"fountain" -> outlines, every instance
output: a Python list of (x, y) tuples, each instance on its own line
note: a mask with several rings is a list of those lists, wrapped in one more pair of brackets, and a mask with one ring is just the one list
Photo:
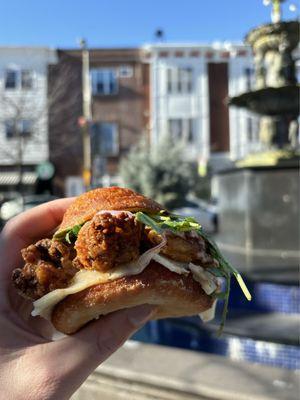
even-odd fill
[(255, 90), (230, 98), (229, 105), (243, 107), (261, 115), (259, 132), (262, 152), (249, 155), (236, 163), (236, 167), (232, 170), (223, 171), (215, 177), (219, 192), (220, 206), (218, 243), (229, 259), (245, 271), (274, 275), (274, 269), (287, 273), (287, 269), (297, 270), (299, 260), (299, 151), (298, 128), (299, 100), (299, 86), (296, 81), (295, 64), (291, 54), (297, 45), (299, 37), (299, 21), (280, 21), (280, 0), (273, 0), (272, 23), (261, 26), (250, 31), (246, 37), (246, 42), (252, 46), (254, 52), (255, 68)]
[(299, 104), (299, 86), (296, 79), (295, 64), (292, 54), (299, 42), (299, 21), (281, 21), (281, 3), (286, 0), (273, 0), (272, 23), (261, 26), (250, 31), (244, 41), (251, 46), (254, 52), (255, 72), (255, 90), (250, 91), (229, 99), (229, 105), (245, 108), (257, 114), (261, 115), (259, 133), (261, 147), (266, 152), (248, 156), (236, 164), (239, 166), (254, 165), (295, 164), (299, 155), (298, 126)]

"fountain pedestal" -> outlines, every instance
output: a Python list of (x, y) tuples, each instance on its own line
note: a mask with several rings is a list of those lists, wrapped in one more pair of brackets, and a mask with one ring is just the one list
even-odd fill
[(219, 232), (216, 239), (223, 253), (239, 270), (249, 272), (260, 271), (270, 271), (286, 269), (298, 269), (300, 255), (299, 248), (300, 239), (299, 232), (299, 172), (298, 165), (286, 167), (252, 167), (235, 169), (221, 172), (215, 177), (219, 193)]

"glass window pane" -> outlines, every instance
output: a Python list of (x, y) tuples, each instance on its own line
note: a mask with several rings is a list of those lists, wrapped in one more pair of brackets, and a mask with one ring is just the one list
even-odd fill
[(30, 120), (21, 120), (20, 123), (20, 132), (21, 132), (23, 137), (29, 137), (32, 133), (32, 121)]
[(187, 75), (187, 91), (188, 93), (192, 92), (193, 86), (193, 73), (192, 68), (188, 68), (186, 69)]
[(181, 140), (183, 132), (182, 131), (183, 126), (182, 121), (183, 123), (182, 119), (170, 119), (169, 122), (169, 133), (173, 140), (176, 141)]
[(21, 73), (21, 87), (24, 89), (31, 89), (32, 87), (32, 71), (30, 70), (22, 70)]
[(104, 95), (109, 95), (117, 93), (118, 89), (118, 84), (116, 70), (112, 69), (105, 69), (99, 68), (101, 69), (95, 69), (91, 71), (91, 78), (92, 82), (93, 94)]
[(176, 70), (177, 84), (177, 92), (180, 93), (182, 92), (183, 87), (182, 82), (183, 84), (182, 77), (182, 70), (183, 69), (179, 68)]
[(113, 123), (104, 122), (100, 122), (93, 125), (93, 148), (95, 149), (95, 153), (105, 156), (110, 156), (117, 155), (119, 147), (118, 140), (117, 124)]
[(15, 121), (13, 120), (6, 120), (5, 123), (5, 130), (6, 138), (11, 138), (15, 137), (17, 132), (16, 131)]
[(173, 69), (169, 68), (167, 70), (167, 92), (170, 93), (172, 92), (172, 70)]
[(190, 93), (192, 90), (192, 69), (190, 68), (180, 68), (179, 71), (179, 77), (181, 84), (181, 91), (185, 93)]
[(96, 93), (99, 94), (104, 94), (104, 84), (102, 80), (100, 82), (99, 80), (96, 84)]
[(7, 70), (6, 73), (5, 84), (5, 88), (8, 89), (12, 89), (16, 88), (17, 84), (17, 71), (13, 70)]
[(193, 119), (188, 119), (188, 134), (187, 139), (189, 143), (192, 143), (194, 141), (193, 126), (194, 125), (193, 122), (194, 122)]
[(116, 93), (117, 82), (116, 75), (115, 71), (110, 71), (109, 74), (109, 93), (112, 94)]

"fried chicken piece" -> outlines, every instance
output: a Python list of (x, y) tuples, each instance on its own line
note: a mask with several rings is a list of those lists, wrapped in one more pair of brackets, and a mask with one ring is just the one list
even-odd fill
[(49, 292), (58, 288), (62, 288), (68, 286), (70, 280), (78, 270), (73, 266), (72, 261), (76, 255), (73, 247), (65, 245), (61, 242), (49, 239), (43, 239), (34, 244), (22, 250), (22, 256), (26, 264), (22, 269), (18, 268), (13, 271), (12, 279), (15, 286), (23, 297), (35, 300), (41, 297)]
[[(218, 266), (218, 262), (208, 253), (207, 249), (206, 244), (203, 238), (190, 232), (186, 232), (178, 234), (176, 234), (170, 231), (166, 231), (167, 244), (161, 249), (160, 253), (175, 261), (186, 262), (186, 263), (191, 262), (201, 265), (203, 267)], [(146, 232), (148, 239), (153, 244), (157, 245), (162, 241), (162, 237), (159, 234), (152, 230)]]
[(140, 253), (141, 225), (131, 214), (124, 212), (118, 212), (113, 214), (110, 212), (103, 212), (95, 215), (93, 219), (82, 227), (79, 233), (75, 246), (77, 253), (76, 261), (82, 268), (98, 270), (104, 272), (109, 270), (121, 264), (125, 264), (138, 258)]

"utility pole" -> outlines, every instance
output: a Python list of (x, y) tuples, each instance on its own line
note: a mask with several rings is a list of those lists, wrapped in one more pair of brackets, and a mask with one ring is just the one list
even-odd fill
[(82, 50), (82, 82), (83, 116), (79, 120), (79, 124), (81, 128), (82, 132), (83, 154), (83, 179), (85, 190), (89, 190), (91, 185), (91, 148), (90, 127), (90, 123), (92, 119), (91, 104), (91, 94), (89, 66), (89, 52), (87, 48), (87, 44), (85, 40), (81, 38), (80, 42), (80, 46)]

